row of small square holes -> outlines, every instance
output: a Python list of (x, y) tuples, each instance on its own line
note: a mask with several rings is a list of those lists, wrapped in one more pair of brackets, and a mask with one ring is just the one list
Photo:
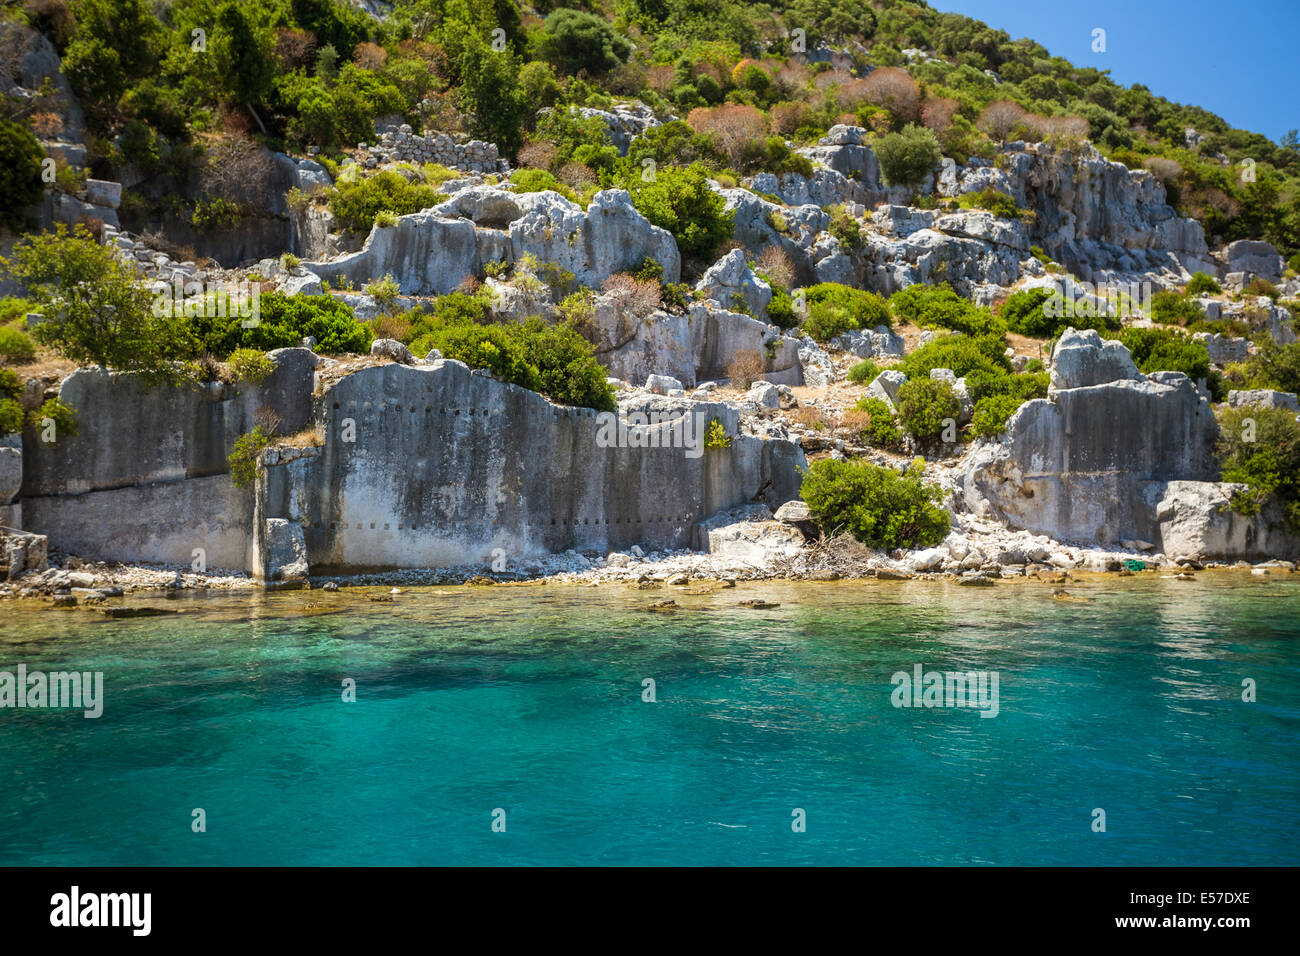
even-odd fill
[[(643, 519), (639, 518), (635, 520), (635, 524), (650, 523), (659, 523), (689, 520), (692, 516), (685, 514), (676, 516), (659, 516)], [(579, 524), (578, 519), (551, 519), (551, 525), (560, 524), (566, 526), (571, 524), (575, 526)], [(347, 530), (349, 526), (347, 522), (340, 524), (332, 522), (329, 530)], [(364, 522), (357, 522), (355, 530), (364, 530)], [(314, 529), (319, 530), (323, 529), (323, 524), (319, 522), (313, 525)], [(581, 520), (581, 525), (588, 525), (592, 523), (590, 518)], [(624, 523), (623, 518), (616, 518), (613, 523), (618, 524)], [(372, 522), (368, 524), (370, 530), (375, 530), (376, 522)], [(390, 530), (390, 523), (383, 523), (383, 530)], [(611, 523), (609, 518), (605, 518), (602, 523), (606, 525)], [(409, 530), (419, 530), (419, 525), (413, 525)], [(397, 531), (405, 530), (404, 526), (399, 524)], [(600, 525), (603, 519), (596, 519), (595, 524)], [(634, 523), (632, 519), (627, 519), (628, 524)]]

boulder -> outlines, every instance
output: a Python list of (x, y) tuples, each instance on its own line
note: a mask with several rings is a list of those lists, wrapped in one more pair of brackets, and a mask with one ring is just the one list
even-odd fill
[(682, 383), (678, 380), (669, 376), (657, 374), (652, 374), (647, 377), (645, 388), (655, 394), (666, 395), (671, 391), (684, 389)]
[(384, 357), (396, 362), (407, 365), (415, 364), (415, 359), (407, 346), (396, 339), (381, 338), (373, 340), (370, 350), (371, 356)]
[(1136, 381), (1142, 378), (1127, 348), (1115, 340), (1103, 340), (1095, 330), (1076, 330), (1070, 327), (1059, 339), (1053, 352), (1050, 379), (1051, 388), (1058, 390), (1094, 386), (1119, 381)]
[(746, 395), (746, 400), (754, 403), (763, 408), (776, 409), (780, 407), (780, 393), (777, 386), (768, 382), (756, 382), (751, 386)]
[(1285, 263), (1277, 249), (1267, 242), (1252, 240), (1239, 240), (1228, 244), (1224, 251), (1228, 273), (1252, 273), (1271, 282), (1276, 282), (1281, 279), (1285, 268)]
[(1027, 402), (1012, 416), (1000, 441), (979, 444), (966, 459), (958, 482), (957, 501), (970, 510), (1058, 540), (1117, 542), (1127, 539), (1158, 540), (1159, 529), (1153, 508), (1143, 494), (1148, 483), (1181, 480), (1208, 481), (1218, 476), (1214, 448), (1218, 429), (1207, 399), (1184, 374), (1167, 372), (1130, 378), (1131, 358), (1119, 343), (1102, 343), (1095, 333), (1064, 335), (1053, 357), (1052, 381), (1061, 384), (1045, 398)]
[(886, 369), (879, 374), (868, 386), (866, 390), (867, 395), (887, 402), (891, 408), (896, 408), (898, 388), (906, 381), (906, 376), (900, 371), (893, 369)]
[(748, 266), (744, 250), (734, 249), (707, 270), (696, 285), (696, 290), (725, 308), (743, 304), (756, 319), (765, 320), (772, 293), (770, 286), (756, 276)]
[(1227, 403), (1234, 408), (1247, 407), (1276, 408), (1294, 411), (1300, 411), (1297, 394), (1270, 389), (1257, 389), (1253, 390), (1233, 390), (1228, 393)]

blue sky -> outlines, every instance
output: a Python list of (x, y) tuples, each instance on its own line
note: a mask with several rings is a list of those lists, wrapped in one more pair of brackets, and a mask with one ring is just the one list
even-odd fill
[[(1154, 93), (1176, 102), (1201, 106), (1223, 117), (1233, 126), (1259, 132), (1276, 141), (1289, 129), (1300, 128), (1300, 63), (1297, 59), (1297, 44), (1300, 40), (1300, 0), (1092, 0), (1067, 4), (1046, 0), (927, 0), (937, 10), (964, 14), (1007, 32), (1013, 38), (1028, 37), (1077, 65), (1108, 69), (1113, 80), (1124, 86), (1142, 82)], [(1106, 30), (1107, 53), (1092, 53), (1092, 30), (1099, 27)]]

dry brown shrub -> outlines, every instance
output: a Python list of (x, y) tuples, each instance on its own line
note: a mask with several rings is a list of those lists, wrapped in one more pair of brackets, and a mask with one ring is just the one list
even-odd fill
[(999, 143), (1004, 143), (1017, 127), (1024, 123), (1029, 114), (1023, 107), (1011, 100), (997, 100), (987, 105), (981, 113), (977, 121), (977, 127)]
[(636, 279), (628, 273), (617, 273), (606, 279), (601, 286), (602, 292), (611, 297), (616, 307), (620, 311), (643, 317), (656, 310), (661, 305), (661, 287), (657, 281)]
[(410, 334), (412, 325), (410, 320), (405, 313), (392, 314), (382, 313), (370, 320), (369, 324), (372, 332), (376, 338), (387, 338), (402, 341)]
[(1148, 157), (1144, 162), (1144, 166), (1161, 182), (1167, 184), (1177, 179), (1183, 172), (1182, 167), (1177, 161), (1161, 157)]
[(42, 111), (33, 114), (28, 121), (31, 130), (40, 140), (53, 140), (62, 132), (64, 125), (62, 118), (57, 114), (52, 112)]
[(262, 404), (255, 409), (253, 416), (254, 426), (260, 426), (263, 430), (272, 435), (277, 434), (283, 420), (273, 408)]
[(1067, 144), (1081, 141), (1087, 137), (1090, 128), (1086, 118), (1075, 116), (1040, 116), (1029, 112), (1024, 118), (1023, 123), (1030, 136), (1040, 141), (1063, 143)]
[(732, 386), (744, 390), (749, 388), (754, 382), (759, 381), (766, 370), (766, 363), (761, 353), (756, 350), (737, 350), (727, 364), (725, 370), (727, 376), (730, 380)]
[(869, 426), (871, 421), (870, 413), (865, 410), (851, 407), (841, 413), (835, 427), (846, 429), (858, 435)]
[(826, 428), (831, 422), (828, 415), (820, 409), (811, 405), (800, 405), (786, 413), (792, 420), (804, 428), (815, 431)]
[(716, 107), (705, 107), (692, 110), (685, 121), (697, 132), (712, 137), (720, 150), (726, 155), (732, 163), (738, 166), (747, 146), (766, 135), (767, 127), (763, 113), (755, 107), (742, 104), (729, 103)]
[(882, 67), (872, 72), (863, 81), (863, 98), (874, 105), (886, 108), (903, 122), (915, 122), (920, 116), (920, 92), (918, 86), (906, 70), (895, 67)]
[(478, 278), (472, 274), (466, 274), (457, 286), (455, 291), (460, 292), (464, 294), (471, 295), (478, 291), (482, 284)]
[(791, 61), (780, 66), (775, 73), (774, 80), (779, 91), (788, 95), (794, 95), (804, 90), (808, 82), (808, 70), (804, 65), (795, 61)]
[(774, 131), (783, 135), (788, 135), (792, 134), (807, 121), (809, 110), (807, 105), (801, 102), (783, 102), (773, 106), (769, 112), (769, 119)]
[(33, 27), (48, 36), (57, 49), (62, 50), (74, 37), (76, 30), (76, 20), (66, 0), (26, 0), (23, 6)]
[(577, 190), (582, 190), (598, 182), (598, 178), (591, 168), (581, 163), (575, 162), (570, 162), (561, 167), (556, 176), (560, 182)]
[(926, 100), (922, 108), (922, 124), (931, 130), (938, 136), (942, 136), (951, 126), (955, 115), (960, 104), (957, 100), (943, 97), (931, 97)]
[(368, 71), (376, 71), (383, 67), (388, 57), (388, 53), (383, 47), (371, 42), (361, 42), (355, 49), (353, 59), (357, 66)]
[(552, 143), (542, 140), (533, 140), (526, 143), (519, 150), (517, 160), (519, 166), (543, 169), (549, 169), (557, 156), (557, 149)]
[(841, 70), (829, 70), (818, 75), (814, 80), (814, 84), (817, 89), (823, 91), (835, 86), (844, 84), (852, 81), (855, 79), (851, 73)]
[(651, 66), (646, 73), (646, 88), (653, 90), (662, 94), (670, 92), (674, 82), (674, 68), (670, 65)]
[(274, 160), (271, 153), (247, 136), (226, 134), (209, 143), (200, 170), (201, 186), (206, 195), (236, 202), (257, 203), (274, 171)]
[(274, 55), (283, 70), (288, 71), (305, 66), (310, 62), (316, 48), (317, 42), (314, 34), (304, 30), (281, 28), (276, 31)]
[(774, 281), (785, 289), (790, 289), (795, 277), (795, 267), (791, 256), (783, 249), (775, 245), (766, 245), (757, 257), (756, 264), (759, 270), (765, 272)]

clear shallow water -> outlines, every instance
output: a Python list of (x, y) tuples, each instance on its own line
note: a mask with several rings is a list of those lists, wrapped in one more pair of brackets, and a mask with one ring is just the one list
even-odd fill
[[(180, 603), (185, 615), (106, 623), (88, 613), (0, 607), (0, 668), (102, 670), (107, 703), (98, 721), (74, 711), (0, 710), (0, 865), (813, 864), (1295, 865), (1300, 851), (1300, 581), (1201, 574), (1194, 583), (1144, 577), (1069, 585), (1085, 602), (1052, 601), (1050, 584), (1004, 583), (988, 590), (915, 582), (753, 585), (709, 595), (553, 586), (410, 589), (392, 604), (370, 603), (363, 592), (218, 596)], [(1000, 714), (991, 720), (971, 710), (894, 708), (890, 677), (918, 663), (934, 669), (999, 671)], [(673, 615), (647, 613), (640, 606), (671, 596), (684, 608)], [(782, 605), (772, 610), (741, 610), (735, 603), (756, 596)], [(342, 703), (340, 681), (357, 680), (357, 703)], [(1258, 703), (1240, 701), (1246, 676), (1258, 682)], [(207, 833), (191, 833), (191, 810), (206, 810)], [(507, 833), (491, 832), (493, 808), (506, 809)], [(656, 680), (658, 703), (641, 702), (644, 678)], [(807, 833), (790, 830), (795, 807), (807, 811)], [(1091, 832), (1092, 810), (1107, 812), (1107, 833)]]

